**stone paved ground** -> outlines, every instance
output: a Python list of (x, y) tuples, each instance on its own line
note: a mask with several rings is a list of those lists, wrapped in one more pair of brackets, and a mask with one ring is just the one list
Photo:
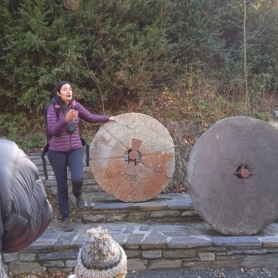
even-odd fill
[[(270, 277), (277, 278), (278, 276), (278, 269), (272, 268), (259, 268), (246, 270), (242, 269), (223, 269), (201, 270), (160, 270), (132, 271), (128, 271), (126, 278), (179, 278), (187, 277), (188, 278), (218, 278), (222, 277), (237, 278), (266, 278)], [(35, 278), (67, 278), (69, 274), (59, 272), (52, 274), (41, 274), (35, 273), (28, 275), (9, 275), (9, 278), (22, 278), (26, 277)]]

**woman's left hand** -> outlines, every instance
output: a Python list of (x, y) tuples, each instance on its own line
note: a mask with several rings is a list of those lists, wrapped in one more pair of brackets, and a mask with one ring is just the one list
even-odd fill
[(109, 116), (109, 121), (113, 121), (116, 122), (116, 120), (112, 115), (110, 118)]

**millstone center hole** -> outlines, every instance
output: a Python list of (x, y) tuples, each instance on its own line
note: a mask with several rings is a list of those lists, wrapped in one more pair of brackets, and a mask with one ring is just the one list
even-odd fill
[(242, 164), (236, 169), (237, 177), (241, 179), (248, 178), (251, 172), (251, 168), (247, 165), (244, 165)]
[[(130, 159), (129, 157), (129, 153), (133, 150), (129, 150), (125, 153), (124, 158), (124, 160), (126, 164), (128, 164)], [(139, 164), (141, 160), (141, 156), (140, 152), (135, 153), (137, 154), (136, 159), (136, 165), (137, 165)]]

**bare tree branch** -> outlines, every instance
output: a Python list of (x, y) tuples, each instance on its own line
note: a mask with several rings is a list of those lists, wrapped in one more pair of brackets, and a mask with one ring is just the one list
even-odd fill
[(243, 31), (243, 35), (244, 45), (243, 43), (244, 49), (244, 72), (245, 86), (245, 90), (246, 102), (248, 99), (248, 78), (247, 65), (247, 61), (246, 40), (246, 21), (247, 17), (246, 4), (246, 0), (244, 0), (244, 14)]
[[(112, 52), (111, 56), (104, 59), (100, 64), (95, 71), (91, 70), (88, 64), (87, 59), (85, 55), (83, 56), (86, 64), (89, 71), (92, 75), (95, 81), (98, 88), (101, 100), (102, 110), (103, 114), (105, 113), (104, 100), (104, 95), (99, 84), (98, 79), (96, 75), (96, 73), (100, 68), (101, 70), (101, 66), (111, 59), (113, 56), (117, 54), (117, 52)], [(114, 81), (110, 87), (106, 92), (107, 93), (115, 86), (121, 77), (122, 76), (122, 72), (121, 74), (119, 74), (118, 78)], [(110, 83), (112, 83), (107, 80), (107, 79), (105, 80), (109, 82)]]

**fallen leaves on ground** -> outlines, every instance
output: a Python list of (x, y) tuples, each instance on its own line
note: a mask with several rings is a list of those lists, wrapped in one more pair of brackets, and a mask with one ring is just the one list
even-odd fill
[(8, 278), (66, 278), (72, 273), (63, 273), (59, 271), (58, 271), (51, 274), (36, 273), (32, 272), (31, 274), (24, 274), (14, 275), (11, 273), (10, 272)]

